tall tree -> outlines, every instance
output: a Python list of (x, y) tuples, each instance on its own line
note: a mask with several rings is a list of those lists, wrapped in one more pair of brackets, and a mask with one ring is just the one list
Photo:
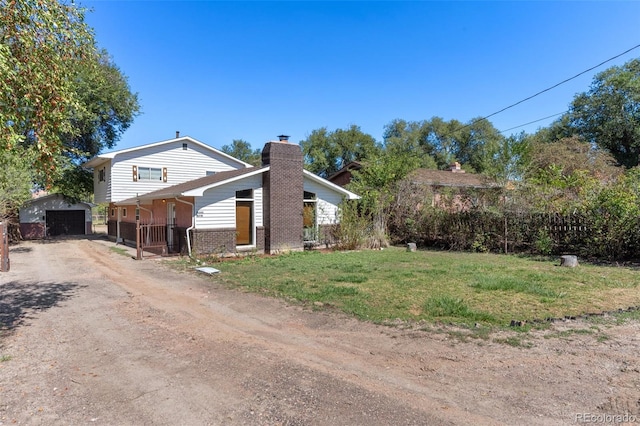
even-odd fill
[(504, 185), (510, 182), (514, 182), (521, 181), (524, 176), (525, 170), (530, 160), (531, 147), (530, 136), (522, 132), (522, 133), (504, 138), (499, 142), (493, 163), (485, 170), (485, 174), (496, 180), (498, 182)]
[(414, 157), (414, 161), (419, 167), (444, 169), (455, 161), (462, 163), (465, 168), (481, 173), (488, 171), (492, 166), (503, 138), (488, 120), (474, 120), (466, 125), (457, 120), (446, 121), (439, 117), (432, 117), (431, 119), (417, 122), (407, 122), (403, 120), (395, 120), (385, 127), (384, 139), (386, 149), (393, 153), (400, 154), (404, 153)]
[(371, 155), (375, 154), (380, 148), (372, 136), (362, 132), (359, 126), (353, 125), (346, 129), (338, 129), (332, 132), (328, 131), (325, 127), (315, 130), (304, 140), (300, 143), (305, 160), (305, 165), (308, 170), (323, 177), (328, 177), (349, 163), (355, 161), (361, 161)]
[(569, 113), (571, 125), (579, 135), (589, 142), (595, 144), (611, 153), (619, 164), (629, 168), (639, 164), (640, 148), (640, 59), (636, 58), (619, 67), (614, 66), (596, 75), (588, 92), (577, 95), (573, 101)]
[(91, 175), (79, 167), (81, 161), (98, 153), (105, 148), (111, 148), (129, 126), (139, 110), (137, 95), (131, 93), (126, 79), (105, 52), (97, 49), (92, 31), (84, 21), (85, 10), (73, 4), (54, 0), (0, 0), (0, 124), (0, 155), (5, 155), (19, 148), (24, 148), (24, 161), (28, 161), (34, 183), (44, 187), (61, 191), (71, 199), (88, 198)]
[(528, 197), (532, 203), (543, 210), (562, 211), (571, 210), (598, 188), (616, 180), (622, 173), (624, 169), (615, 166), (615, 159), (607, 152), (575, 136), (550, 143), (542, 141), (533, 141), (530, 150), (530, 159), (525, 171), (525, 184), (522, 188), (528, 193)]
[(27, 150), (20, 146), (16, 146), (13, 150), (8, 150), (0, 151), (0, 221), (6, 220), (12, 217), (20, 206), (25, 202), (31, 198), (31, 192), (33, 175), (33, 171), (31, 165), (34, 158), (32, 151)]
[(403, 163), (410, 169), (424, 168), (437, 169), (437, 164), (434, 158), (435, 148), (427, 139), (425, 136), (428, 132), (424, 122), (410, 122), (400, 119), (396, 119), (385, 126), (383, 135), (385, 152), (390, 156), (403, 159)]
[(261, 162), (261, 153), (260, 149), (252, 150), (251, 145), (247, 142), (241, 139), (234, 139), (231, 145), (226, 145), (222, 146), (221, 150), (225, 153), (235, 158), (250, 164), (254, 166), (260, 166)]
[(92, 60), (76, 62), (75, 77), (73, 84), (73, 89), (78, 98), (79, 106), (73, 113), (71, 120), (73, 131), (63, 135), (63, 144), (66, 155), (75, 160), (85, 160), (96, 155), (105, 149), (112, 148), (122, 135), (129, 127), (139, 112), (140, 108), (137, 94), (131, 92), (127, 79), (104, 49)]
[(0, 123), (0, 150), (9, 150), (20, 144), (36, 151), (35, 167), (45, 172), (53, 171), (56, 166), (56, 158), (64, 149), (64, 135), (77, 135), (71, 119), (74, 112), (83, 109), (74, 83), (78, 63), (95, 61), (96, 49), (92, 33), (84, 21), (84, 11), (72, 4), (65, 4), (54, 0), (44, 1), (22, 0), (0, 0)]

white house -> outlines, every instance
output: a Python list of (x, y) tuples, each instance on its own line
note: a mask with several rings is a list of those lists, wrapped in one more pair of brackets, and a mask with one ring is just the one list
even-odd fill
[(283, 250), (300, 250), (305, 245), (328, 240), (330, 228), (339, 222), (338, 205), (344, 200), (358, 199), (357, 195), (303, 169), (302, 153), (298, 145), (288, 143), (288, 137), (281, 136), (279, 141), (267, 142), (262, 154), (263, 163), (261, 167), (253, 167), (191, 138), (185, 137), (101, 155), (89, 161), (85, 166), (93, 168), (96, 202), (109, 202), (108, 233), (116, 240), (169, 252), (230, 253), (246, 250), (271, 253)]
[(234, 158), (218, 150), (187, 136), (173, 139), (98, 155), (87, 162), (84, 167), (93, 169), (94, 177), (94, 199), (96, 203), (117, 202), (144, 193), (174, 185), (221, 171), (232, 170), (251, 167), (251, 165)]

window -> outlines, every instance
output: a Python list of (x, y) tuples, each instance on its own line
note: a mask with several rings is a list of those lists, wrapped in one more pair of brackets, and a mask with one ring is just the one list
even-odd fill
[(244, 190), (236, 191), (236, 199), (253, 199), (253, 190), (251, 189), (248, 189)]
[(122, 210), (122, 217), (126, 217), (127, 215), (127, 210), (128, 209), (124, 208)]
[(189, 149), (188, 148), (188, 147), (187, 143), (183, 143), (182, 145), (182, 149), (185, 150)]
[(167, 182), (167, 168), (158, 168), (144, 167), (132, 166), (133, 176), (133, 182), (140, 180), (145, 181), (158, 181)]
[(112, 208), (111, 211), (111, 217), (115, 217), (115, 209)]
[(306, 242), (312, 242), (318, 240), (317, 223), (317, 198), (316, 194), (310, 192), (304, 191), (303, 212), (303, 240)]
[(162, 181), (162, 169), (158, 168), (138, 167), (138, 180), (157, 181)]
[(98, 178), (99, 182), (103, 182), (106, 180), (105, 176), (106, 172), (104, 167), (98, 171)]
[(136, 221), (140, 220), (140, 210), (141, 209), (137, 208), (135, 210), (135, 217)]

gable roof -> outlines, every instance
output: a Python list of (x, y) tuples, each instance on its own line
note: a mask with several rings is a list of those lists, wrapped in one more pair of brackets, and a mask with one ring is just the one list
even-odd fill
[(48, 201), (48, 200), (59, 199), (65, 202), (69, 205), (73, 205), (84, 204), (90, 208), (96, 206), (96, 204), (90, 202), (84, 201), (78, 201), (74, 203), (70, 202), (65, 198), (63, 194), (57, 193), (53, 193), (49, 194), (45, 194), (40, 196), (33, 197), (25, 203), (25, 206), (31, 205)]
[(163, 198), (171, 198), (183, 196), (201, 196), (203, 192), (208, 189), (268, 171), (270, 167), (250, 167), (248, 168), (218, 172), (214, 174), (182, 183), (147, 193), (117, 202), (115, 205), (131, 205), (140, 202)]
[(252, 165), (227, 154), (221, 151), (195, 139), (188, 136), (181, 136), (181, 137), (134, 147), (110, 152), (97, 155), (82, 165), (85, 168), (93, 168), (98, 166), (105, 162), (114, 158), (118, 155), (135, 151), (177, 142), (188, 142), (199, 146), (209, 151), (238, 163), (246, 167), (253, 167)]
[[(261, 167), (251, 167), (242, 169), (219, 172), (214, 174), (144, 194), (117, 202), (115, 205), (132, 205), (141, 202), (149, 202), (155, 199), (168, 198), (174, 198), (184, 196), (202, 196), (206, 190), (230, 183), (235, 181), (266, 172), (270, 170), (270, 166), (265, 166)], [(341, 194), (350, 200), (359, 199), (359, 196), (312, 173), (303, 169), (304, 176)]]
[(450, 187), (485, 188), (492, 188), (500, 186), (497, 183), (484, 176), (470, 173), (463, 173), (450, 171), (423, 169), (417, 169), (410, 173), (406, 178), (414, 184), (424, 185)]
[(336, 192), (340, 193), (344, 196), (349, 200), (361, 199), (359, 198), (361, 197), (356, 194), (317, 175), (303, 168), (303, 173), (305, 177), (307, 177), (312, 180), (333, 190)]

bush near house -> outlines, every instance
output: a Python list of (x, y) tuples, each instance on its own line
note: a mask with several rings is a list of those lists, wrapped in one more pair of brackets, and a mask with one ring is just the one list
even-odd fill
[[(529, 187), (506, 189), (489, 201), (464, 211), (433, 206), (427, 195), (415, 191), (410, 195), (398, 194), (389, 222), (389, 230), (394, 244), (415, 242), (424, 247), (483, 252), (540, 254), (544, 255), (570, 253), (593, 259), (618, 260), (632, 260), (640, 258), (640, 169), (634, 168), (613, 180), (604, 183), (577, 179), (570, 188), (556, 188), (552, 191), (534, 190)], [(464, 193), (456, 193), (456, 203), (460, 203), (460, 197), (467, 197), (471, 202), (478, 199), (478, 194), (471, 190)]]

